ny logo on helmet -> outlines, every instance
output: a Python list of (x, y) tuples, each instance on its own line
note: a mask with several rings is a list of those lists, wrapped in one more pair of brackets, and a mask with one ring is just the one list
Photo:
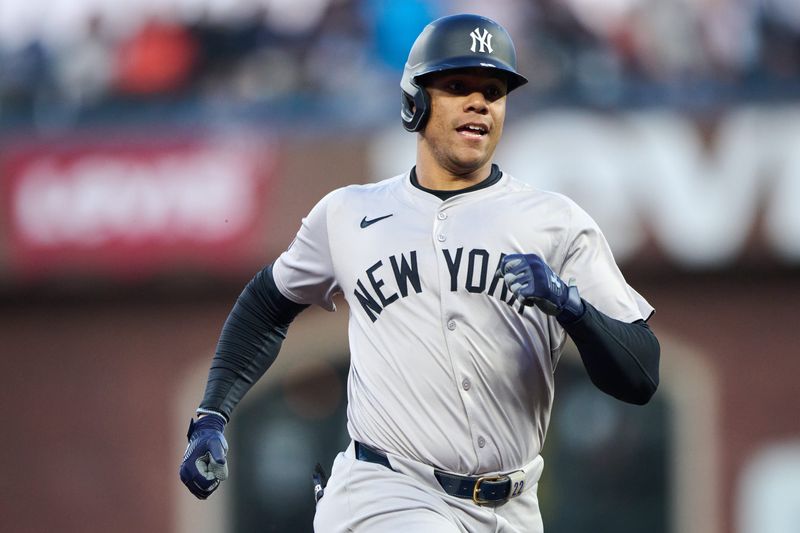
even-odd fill
[(491, 45), (492, 34), (488, 32), (485, 28), (482, 35), (480, 28), (477, 27), (469, 34), (472, 39), (472, 44), (470, 49), (472, 52), (476, 52), (476, 46), (479, 45), (479, 52), (484, 54), (487, 48), (489, 53), (493, 53), (493, 49)]

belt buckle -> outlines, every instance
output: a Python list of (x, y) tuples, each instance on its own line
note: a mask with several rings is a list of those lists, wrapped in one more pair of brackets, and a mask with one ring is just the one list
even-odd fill
[(508, 476), (482, 476), (477, 479), (474, 486), (472, 497), (473, 502), (479, 505), (484, 504), (491, 503), (493, 500), (487, 500), (479, 498), (480, 485), (485, 481), (499, 481)]

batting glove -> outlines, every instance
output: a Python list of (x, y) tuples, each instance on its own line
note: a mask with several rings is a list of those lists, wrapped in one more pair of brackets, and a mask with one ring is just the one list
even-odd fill
[(220, 483), (228, 478), (228, 468), (226, 462), (226, 456), (228, 448), (223, 432), (226, 421), (222, 414), (205, 414), (196, 421), (191, 419), (187, 435), (189, 441), (180, 468), (180, 477), (191, 493), (200, 499), (205, 499), (216, 490)]
[(540, 257), (534, 254), (511, 254), (504, 257), (495, 275), (503, 279), (510, 290), (519, 300), (528, 305), (535, 305), (545, 313), (556, 317), (560, 322), (567, 323), (572, 322), (580, 318), (585, 310), (576, 286), (567, 286)]

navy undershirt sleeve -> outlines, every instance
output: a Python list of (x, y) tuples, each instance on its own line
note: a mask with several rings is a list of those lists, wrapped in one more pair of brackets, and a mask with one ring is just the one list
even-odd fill
[(283, 296), (275, 286), (271, 264), (254, 276), (238, 298), (223, 327), (209, 373), (204, 396), (199, 409), (220, 412), (229, 420), (233, 409), (252, 386), (264, 373), (276, 358), (291, 321), (307, 306), (295, 303)]
[(660, 343), (645, 321), (641, 320), (631, 323), (616, 320), (599, 311), (583, 299), (586, 310), (582, 317), (573, 322), (561, 324), (575, 343), (591, 381), (602, 391), (624, 402), (641, 405), (647, 403), (656, 391), (659, 381)]

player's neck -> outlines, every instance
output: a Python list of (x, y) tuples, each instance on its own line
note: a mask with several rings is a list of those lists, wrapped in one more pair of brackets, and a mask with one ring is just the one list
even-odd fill
[(476, 169), (471, 171), (461, 172), (445, 168), (439, 164), (430, 162), (418, 157), (416, 167), (416, 175), (419, 185), (430, 190), (447, 191), (464, 189), (477, 184), (488, 178), (491, 173), (492, 166), (491, 161)]

